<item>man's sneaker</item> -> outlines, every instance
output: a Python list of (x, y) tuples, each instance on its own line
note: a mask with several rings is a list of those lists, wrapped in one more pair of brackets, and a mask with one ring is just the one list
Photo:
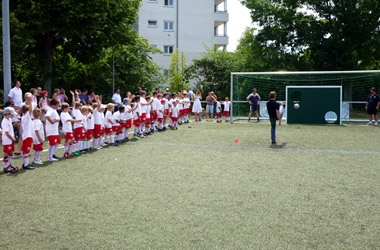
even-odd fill
[(4, 169), (4, 173), (14, 173), (18, 172), (18, 168), (16, 167), (14, 167), (10, 165), (9, 167), (8, 165), (8, 167)]
[(38, 165), (43, 165), (43, 163), (40, 159), (39, 161), (33, 160), (33, 162), (31, 163)]
[(48, 161), (51, 162), (55, 162), (60, 161), (58, 159), (54, 158), (49, 158)]
[(272, 142), (273, 145), (278, 143), (276, 142)]
[(54, 153), (53, 158), (54, 158), (58, 160), (62, 159), (61, 158), (56, 156)]
[(35, 168), (31, 165), (29, 164), (26, 166), (23, 165), (23, 169), (28, 170), (34, 170)]

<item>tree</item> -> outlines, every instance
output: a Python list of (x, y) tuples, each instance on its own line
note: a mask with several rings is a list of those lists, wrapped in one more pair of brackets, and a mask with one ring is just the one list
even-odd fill
[(226, 97), (224, 96), (229, 96), (230, 90), (230, 80), (231, 78), (230, 73), (234, 71), (239, 71), (238, 67), (240, 59), (237, 55), (238, 54), (225, 51), (208, 48), (206, 53), (204, 53), (201, 59), (193, 60), (193, 64), (188, 67), (185, 71), (185, 79), (193, 79), (197, 82), (196, 86), (202, 94), (205, 94), (211, 90), (215, 92), (217, 96)]
[(271, 58), (281, 62), (285, 61), (290, 58), (290, 67), (299, 68), (304, 67), (315, 70), (344, 70), (377, 68), (380, 63), (380, 21), (380, 5), (378, 1), (360, 0), (339, 1), (335, 0), (285, 0), (241, 0), (251, 11), (252, 21), (261, 27), (253, 37), (253, 45), (264, 51), (264, 62), (268, 62), (269, 57), (265, 57), (266, 53), (272, 54)]
[[(70, 55), (76, 60), (85, 64), (94, 62), (100, 59), (103, 54), (103, 48), (115, 48), (131, 42), (132, 25), (136, 19), (140, 1), (136, 0), (88, 0), (84, 1), (66, 0), (33, 1), (25, 0), (14, 0), (10, 2), (12, 34), (12, 51), (16, 51), (14, 59), (14, 67), (19, 67), (19, 62), (35, 65), (34, 78), (43, 78), (45, 89), (50, 90), (53, 76), (54, 54), (58, 48), (65, 53)], [(24, 60), (24, 57), (30, 57), (29, 60)]]
[(169, 68), (169, 73), (168, 82), (170, 83), (170, 87), (171, 91), (176, 92), (180, 92), (189, 87), (189, 83), (184, 81), (184, 71), (186, 67), (186, 55), (182, 53), (179, 53), (178, 48), (176, 51), (172, 53), (171, 58), (171, 60)]

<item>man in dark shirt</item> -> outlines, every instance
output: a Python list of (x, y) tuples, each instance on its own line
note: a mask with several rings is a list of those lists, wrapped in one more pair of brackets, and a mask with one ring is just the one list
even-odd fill
[(258, 123), (259, 121), (259, 115), (258, 108), (261, 101), (261, 97), (260, 96), (257, 92), (256, 88), (253, 88), (252, 92), (246, 99), (250, 105), (250, 110), (249, 117), (248, 121), (250, 122), (253, 110), (255, 112), (257, 118)]
[(270, 101), (267, 102), (267, 108), (270, 120), (271, 126), (271, 136), (272, 144), (276, 144), (276, 124), (277, 118), (279, 121), (279, 125), (281, 125), (281, 115), (279, 110), (280, 108), (280, 104), (275, 101), (276, 99), (276, 94), (273, 90), (269, 95)]
[(375, 126), (379, 125), (378, 124), (378, 111), (380, 102), (380, 98), (378, 94), (377, 95), (376, 90), (373, 86), (370, 90), (371, 94), (369, 95), (365, 109), (366, 109), (368, 114), (369, 114), (369, 124), (367, 125), (372, 125), (372, 120), (374, 115), (375, 122)]
[(82, 93), (79, 95), (80, 101), (83, 105), (87, 105), (88, 103), (89, 98), (88, 95), (88, 91), (87, 89), (83, 89)]

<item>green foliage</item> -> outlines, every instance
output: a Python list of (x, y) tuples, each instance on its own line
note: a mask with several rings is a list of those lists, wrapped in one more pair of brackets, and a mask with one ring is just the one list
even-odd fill
[(217, 96), (226, 97), (224, 96), (229, 96), (230, 90), (230, 80), (231, 78), (230, 73), (234, 71), (240, 71), (238, 66), (243, 63), (239, 63), (240, 59), (237, 54), (221, 50), (216, 50), (208, 48), (206, 53), (204, 53), (202, 58), (194, 60), (192, 65), (188, 66), (185, 72), (185, 77), (188, 79), (195, 79), (196, 83), (196, 88), (204, 95), (211, 90), (215, 92)]
[(177, 48), (177, 50), (171, 54), (171, 60), (169, 68), (169, 74), (168, 81), (170, 84), (170, 90), (173, 92), (180, 92), (189, 87), (189, 83), (185, 82), (184, 75), (184, 71), (186, 67), (186, 55), (182, 53), (180, 53)]
[(241, 0), (251, 11), (252, 21), (262, 28), (257, 31), (251, 29), (247, 30), (242, 39), (239, 50), (245, 57), (247, 69), (251, 71), (257, 70), (340, 70), (371, 69), (378, 68), (380, 64), (380, 33), (379, 29), (380, 7), (378, 1), (361, 0), (351, 1), (324, 0), (320, 1), (310, 0), (301, 1), (297, 0)]
[(146, 40), (138, 36), (138, 32), (131, 27), (136, 21), (141, 0), (94, 0), (90, 1), (60, 0), (38, 1), (10, 0), (11, 23), (12, 68), (13, 78), (21, 79), (24, 88), (35, 86), (40, 86), (50, 89), (60, 86), (71, 88), (80, 88), (87, 87), (108, 95), (112, 95), (112, 55), (115, 51), (115, 66), (116, 84), (125, 90), (141, 85), (148, 89), (153, 88), (160, 76), (158, 66), (154, 64), (149, 55), (158, 51), (148, 45)]

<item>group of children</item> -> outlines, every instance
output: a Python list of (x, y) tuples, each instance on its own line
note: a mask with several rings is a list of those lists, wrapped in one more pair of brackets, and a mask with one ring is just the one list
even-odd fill
[[(41, 156), (46, 135), (49, 143), (47, 160), (52, 163), (61, 159), (55, 154), (61, 142), (60, 129), (63, 134), (64, 142), (64, 157), (68, 158), (79, 155), (90, 150), (98, 150), (108, 144), (116, 146), (120, 143), (129, 141), (129, 130), (134, 123), (134, 139), (139, 140), (155, 132), (160, 132), (166, 130), (167, 119), (169, 122), (168, 127), (172, 129), (178, 129), (178, 124), (189, 123), (189, 116), (191, 103), (189, 93), (172, 94), (170, 100), (167, 95), (154, 92), (151, 96), (147, 96), (146, 92), (142, 91), (140, 96), (124, 98), (123, 105), (117, 106), (117, 111), (115, 105), (111, 103), (107, 105), (102, 104), (102, 96), (95, 96), (96, 102), (90, 106), (86, 106), (74, 101), (72, 109), (67, 102), (62, 103), (56, 98), (51, 99), (45, 115), (45, 122), (40, 121), (42, 112), (32, 101), (33, 94), (25, 93), (25, 101), (21, 108), (22, 145), (23, 169), (30, 170), (35, 169), (29, 162), (29, 155), (33, 145), (34, 154), (32, 163), (36, 165), (42, 165)], [(17, 115), (13, 107), (6, 107), (3, 112), (4, 118), (1, 125), (2, 129), (2, 140), (4, 155), (3, 161), (5, 173), (14, 173), (18, 171), (18, 167), (10, 165), (13, 155), (15, 138), (12, 118)], [(60, 107), (61, 113), (57, 114)], [(221, 110), (219, 102), (218, 104), (219, 110)], [(221, 117), (221, 111), (217, 114)], [(90, 144), (92, 139), (92, 148)]]

